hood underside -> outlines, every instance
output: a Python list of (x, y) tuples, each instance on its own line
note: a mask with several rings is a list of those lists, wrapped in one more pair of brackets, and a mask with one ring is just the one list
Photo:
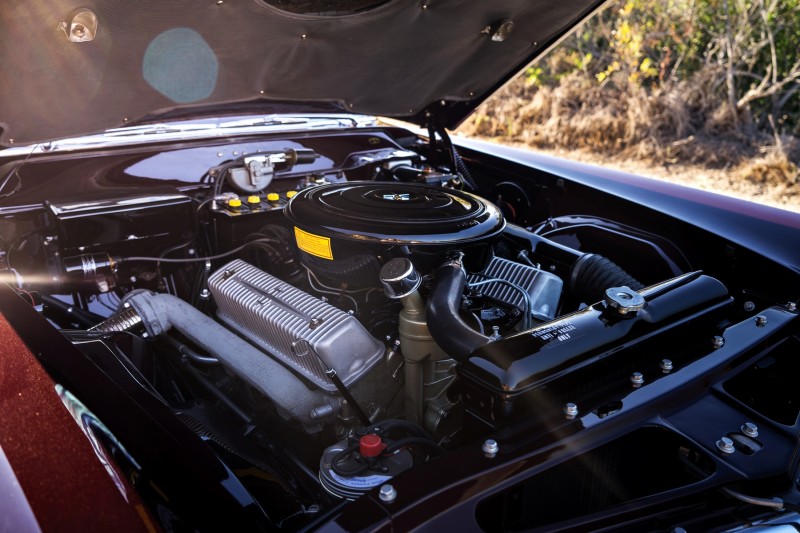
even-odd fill
[(260, 102), (302, 102), (334, 104), (344, 111), (393, 117), (421, 124), (434, 120), (445, 127), (455, 127), (481, 102), (597, 8), (604, 0), (509, 0), (485, 2), (470, 0), (311, 1), (209, 0), (131, 1), (115, 0), (34, 0), (0, 4), (0, 64), (3, 74), (0, 84), (0, 145), (25, 144), (89, 133), (149, 120), (169, 111), (218, 106), (222, 114), (227, 104), (249, 102), (255, 110)]

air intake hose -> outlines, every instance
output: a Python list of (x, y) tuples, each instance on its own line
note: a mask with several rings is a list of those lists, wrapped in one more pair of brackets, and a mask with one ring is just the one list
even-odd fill
[(634, 278), (618, 265), (612, 261), (600, 255), (592, 254), (586, 254), (581, 257), (572, 268), (572, 275), (570, 281), (570, 286), (572, 293), (588, 304), (603, 299), (605, 290), (611, 287), (625, 286), (637, 291), (643, 289), (644, 285)]
[(110, 319), (93, 329), (97, 331), (126, 331), (128, 326), (143, 325), (150, 336), (155, 337), (173, 329), (177, 330), (193, 343), (202, 347), (223, 365), (272, 400), (286, 418), (292, 418), (301, 421), (309, 432), (315, 431), (321, 421), (315, 413), (325, 412), (335, 416), (340, 406), (334, 397), (319, 390), (309, 390), (305, 383), (277, 361), (230, 331), (186, 302), (172, 295), (153, 293), (141, 290), (129, 293), (123, 301), (130, 306), (120, 316), (126, 320), (116, 320), (125, 324), (113, 324)]
[(490, 342), (490, 338), (477, 332), (462, 320), (459, 314), (459, 307), (467, 280), (466, 274), (459, 259), (444, 264), (437, 272), (435, 285), (429, 296), (426, 308), (426, 318), (430, 334), (442, 350), (457, 361), (462, 361), (476, 349)]
[(551, 269), (564, 280), (571, 295), (578, 300), (587, 303), (591, 303), (602, 300), (606, 289), (612, 287), (627, 286), (634, 290), (643, 289), (644, 285), (611, 260), (600, 255), (581, 252), (530, 232), (519, 226), (508, 224), (503, 231), (503, 237), (517, 249), (522, 248), (521, 254), (527, 258), (529, 252), (536, 261), (550, 265)]

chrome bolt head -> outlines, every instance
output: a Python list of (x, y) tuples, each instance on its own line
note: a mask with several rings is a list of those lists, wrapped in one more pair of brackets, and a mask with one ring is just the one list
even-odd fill
[(726, 454), (731, 454), (735, 452), (735, 448), (733, 442), (729, 437), (723, 437), (716, 442), (717, 448), (722, 452)]
[(571, 420), (575, 419), (579, 412), (578, 408), (576, 404), (570, 402), (565, 405), (563, 411), (567, 420)]
[(712, 339), (712, 344), (714, 349), (718, 349), (723, 347), (725, 343), (725, 339), (723, 337), (719, 336), (714, 336)]
[(642, 373), (638, 372), (634, 372), (630, 377), (631, 385), (632, 383), (633, 388), (637, 388), (641, 387), (644, 383), (644, 378)]
[(495, 457), (499, 450), (499, 445), (494, 439), (488, 439), (484, 441), (482, 446), (482, 450), (486, 456), (486, 457), (491, 458)]
[(762, 327), (766, 326), (767, 322), (767, 317), (763, 315), (758, 315), (755, 320), (757, 327)]
[(672, 361), (668, 359), (663, 359), (660, 363), (660, 365), (659, 365), (661, 369), (664, 374), (668, 374), (672, 371), (674, 367)]
[(388, 503), (394, 502), (397, 496), (397, 491), (391, 484), (385, 484), (380, 487), (379, 492), (379, 497), (381, 501)]
[(786, 309), (791, 312), (795, 312), (797, 310), (797, 306), (795, 302), (788, 302), (786, 305)]
[(747, 422), (741, 426), (741, 430), (744, 435), (754, 438), (758, 436), (759, 434), (757, 425), (751, 422)]

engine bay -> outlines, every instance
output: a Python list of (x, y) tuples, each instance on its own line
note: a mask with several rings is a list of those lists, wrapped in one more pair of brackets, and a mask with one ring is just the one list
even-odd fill
[[(565, 200), (563, 179), (539, 174), (524, 178), (481, 162), (444, 154), (400, 129), (385, 128), (363, 133), (305, 135), (120, 151), (9, 163), (0, 168), (7, 176), (2, 188), (17, 187), (0, 205), (1, 266), (19, 295), (84, 353), (124, 360), (134, 380), (167, 407), (188, 428), (229, 461), (253, 468), (238, 479), (283, 527), (296, 527), (318, 512), (380, 488), (401, 474), (478, 442), (488, 458), (497, 454), (492, 436), (522, 423), (536, 436), (589, 412), (601, 420), (622, 410), (623, 398), (715, 353), (725, 330), (784, 300), (768, 280), (749, 285), (747, 253), (704, 261), (703, 247), (725, 247), (704, 233), (658, 232), (667, 223), (624, 215), (612, 220), (591, 212), (592, 199)], [(712, 475), (707, 452), (681, 440), (679, 446), (701, 480)], [(740, 449), (754, 449), (746, 434), (734, 444)]]

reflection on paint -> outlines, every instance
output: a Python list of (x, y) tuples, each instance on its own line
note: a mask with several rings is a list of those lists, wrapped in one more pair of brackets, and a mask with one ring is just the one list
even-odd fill
[(142, 470), (140, 466), (104, 424), (100, 422), (88, 408), (69, 391), (59, 384), (55, 384), (55, 390), (70, 414), (88, 439), (96, 455), (126, 502), (130, 503), (127, 492), (127, 486), (123, 472), (119, 470), (103, 443), (104, 441), (112, 444), (127, 460), (136, 470)]
[(215, 89), (218, 72), (218, 61), (212, 49), (199, 33), (189, 28), (175, 28), (160, 34), (150, 42), (144, 56), (142, 70), (144, 79), (156, 90), (176, 103), (190, 103), (208, 98)]

